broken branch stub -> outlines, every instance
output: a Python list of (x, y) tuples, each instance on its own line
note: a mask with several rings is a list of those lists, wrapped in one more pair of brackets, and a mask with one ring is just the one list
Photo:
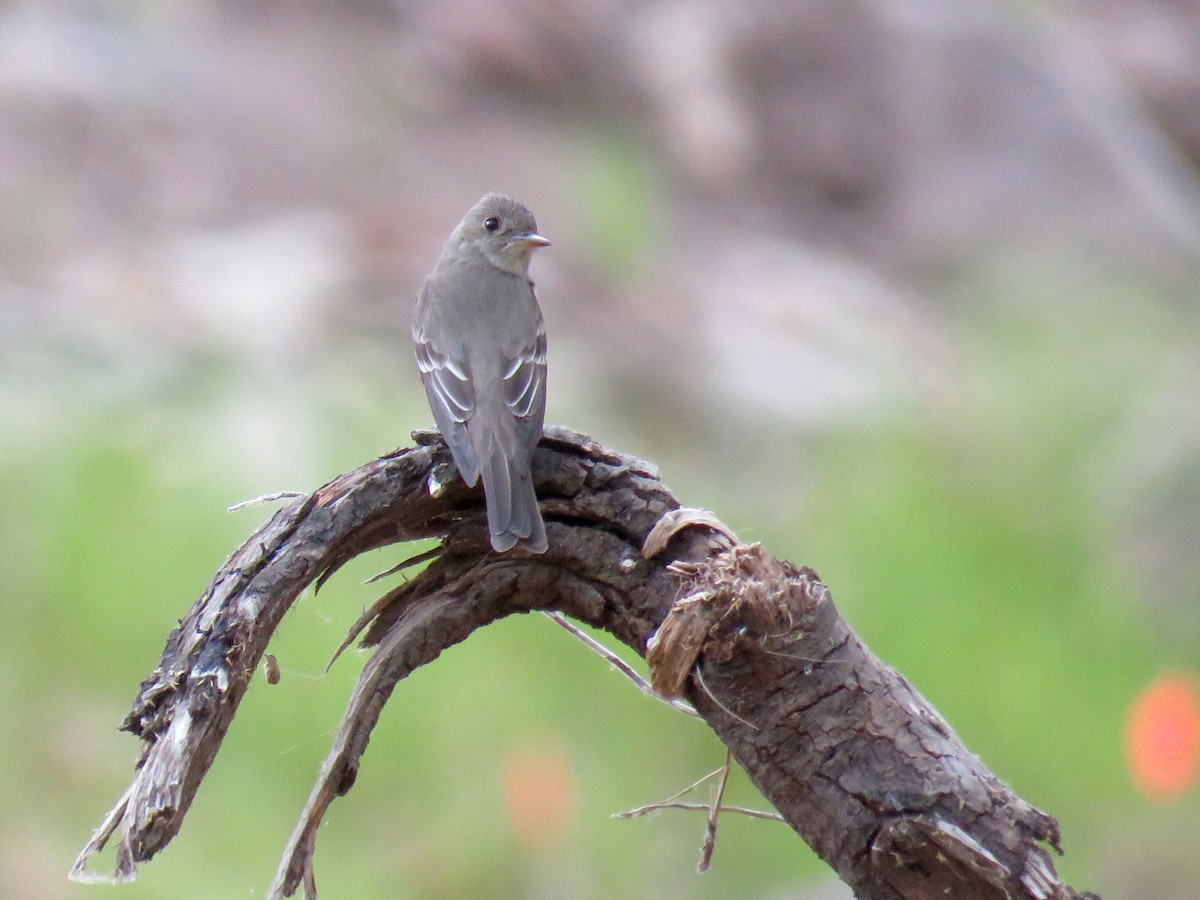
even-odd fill
[(904, 679), (869, 653), (840, 616), (814, 572), (775, 560), (761, 546), (743, 546), (709, 514), (682, 509), (647, 463), (612, 452), (584, 435), (550, 427), (534, 457), (533, 474), (551, 542), (545, 555), (491, 552), (478, 494), (455, 477), (447, 451), (435, 433), (413, 435), (418, 444), (362, 466), (280, 511), (233, 555), (167, 641), (161, 662), (142, 687), (125, 727), (145, 741), (134, 782), (82, 852), (72, 876), (86, 879), (88, 859), (117, 834), (117, 878), (126, 878), (172, 839), (214, 757), (276, 626), (299, 593), (363, 551), (402, 541), (440, 537), (440, 550), (412, 581), (387, 593), (359, 622), (364, 644), (374, 648), (281, 864), (271, 896), (316, 895), (313, 856), (318, 825), (333, 799), (351, 789), (379, 712), (400, 680), (479, 627), (512, 613), (552, 609), (607, 631), (650, 661), (660, 692), (684, 697), (696, 708), (783, 817), (863, 898), (1002, 897), (1048, 900), (1081, 896), (1058, 879), (1044, 845), (1058, 846), (1055, 821), (1019, 799), (964, 747), (941, 717)]

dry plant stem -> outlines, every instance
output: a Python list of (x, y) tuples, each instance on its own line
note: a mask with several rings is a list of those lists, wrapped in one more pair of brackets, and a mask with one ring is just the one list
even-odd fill
[(405, 570), (435, 558), (441, 551), (442, 547), (438, 546), (412, 556), (382, 572), (368, 578), (363, 584), (372, 584)]
[(701, 856), (696, 870), (700, 873), (706, 872), (710, 867), (715, 846), (718, 822), (731, 769), (732, 761), (731, 753), (727, 750), (725, 762), (720, 771), (717, 789), (706, 820), (705, 838), (702, 847)]
[[(724, 805), (723, 798), (732, 766), (732, 756), (727, 749), (724, 764), (663, 801), (616, 814), (612, 817), (625, 819), (641, 817), (666, 809), (675, 809), (706, 812), (706, 831), (697, 872), (706, 872), (710, 866), (715, 845), (719, 813), (727, 812), (780, 822), (785, 822), (781, 815), (741, 807)], [(678, 799), (713, 778), (719, 779), (713, 801), (707, 804), (680, 802)]]
[(1080, 896), (1058, 879), (1044, 844), (1058, 846), (1055, 820), (1024, 803), (969, 753), (934, 709), (895, 672), (871, 655), (838, 614), (816, 574), (775, 560), (759, 546), (739, 546), (703, 525), (668, 529), (653, 560), (640, 551), (656, 522), (680, 506), (649, 466), (564, 429), (547, 429), (532, 469), (550, 536), (550, 551), (539, 557), (489, 551), (479, 495), (454, 476), (447, 452), (437, 435), (417, 434), (418, 445), (367, 464), (282, 509), (235, 553), (170, 637), (158, 667), (144, 683), (124, 727), (145, 741), (133, 784), (80, 857), (75, 872), (84, 875), (89, 857), (117, 835), (117, 877), (127, 877), (174, 837), (282, 616), (305, 586), (323, 581), (354, 555), (396, 542), (440, 536), (443, 550), (424, 571), (386, 595), (364, 620), (366, 645), (375, 646), (283, 861), (271, 896), (316, 895), (313, 855), (318, 824), (332, 800), (352, 787), (372, 729), (391, 692), (402, 678), (478, 628), (511, 613), (554, 609), (615, 636), (642, 656), (658, 630), (657, 658), (683, 671), (676, 690), (699, 712), (782, 816), (864, 900), (951, 897), (1042, 900)]
[(669, 698), (658, 694), (650, 683), (619, 656), (576, 626), (560, 613), (545, 611), (544, 615), (562, 627), (588, 648), (607, 661), (618, 671), (629, 679), (641, 691), (648, 696), (666, 704), (677, 711), (694, 718), (699, 718), (699, 714), (687, 703), (677, 698)]
[(698, 779), (691, 784), (660, 802), (636, 808), (632, 810), (613, 814), (613, 818), (634, 818), (644, 816), (662, 809), (671, 808), (681, 808), (688, 806), (698, 809), (708, 810), (710, 805), (688, 804), (680, 804), (676, 802), (682, 797), (714, 777), (723, 776), (727, 770), (724, 765)]
[[(626, 819), (640, 818), (667, 809), (710, 813), (713, 809), (712, 803), (685, 802), (679, 801), (664, 801), (618, 813), (613, 814), (613, 818)], [(725, 805), (719, 807), (718, 812), (738, 814), (750, 818), (756, 818), (786, 824), (782, 816), (777, 813), (773, 813), (746, 807)]]
[(263, 505), (281, 500), (293, 500), (307, 496), (305, 493), (292, 491), (280, 491), (241, 501), (228, 507), (227, 511), (231, 513), (256, 505)]

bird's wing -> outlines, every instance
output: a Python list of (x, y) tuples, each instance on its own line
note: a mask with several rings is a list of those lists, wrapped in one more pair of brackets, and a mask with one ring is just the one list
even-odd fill
[(414, 327), (413, 336), (418, 367), (437, 426), (448, 444), (460, 473), (467, 484), (474, 484), (478, 477), (479, 467), (476, 454), (466, 424), (475, 410), (476, 399), (470, 371), (466, 363), (438, 350), (419, 327)]
[(546, 364), (547, 346), (543, 320), (539, 311), (533, 341), (505, 359), (506, 367), (502, 375), (502, 384), (505, 404), (515, 421), (517, 442), (529, 454), (541, 438), (546, 405)]

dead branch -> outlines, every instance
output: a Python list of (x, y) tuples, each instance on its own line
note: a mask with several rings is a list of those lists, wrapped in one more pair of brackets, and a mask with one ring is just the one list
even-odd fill
[(479, 628), (512, 613), (551, 609), (605, 630), (650, 661), (656, 689), (685, 698), (708, 723), (783, 818), (863, 899), (888, 900), (943, 897), (1049, 900), (1087, 896), (1060, 882), (1046, 847), (1059, 848), (1056, 820), (1021, 800), (966, 749), (939, 714), (901, 676), (872, 655), (840, 616), (813, 571), (773, 559), (760, 545), (742, 546), (710, 515), (682, 509), (649, 464), (609, 451), (584, 435), (550, 427), (535, 457), (534, 476), (550, 536), (550, 550), (542, 556), (490, 552), (478, 494), (455, 477), (447, 451), (437, 434), (414, 434), (417, 444), (366, 464), (280, 510), (229, 559), (168, 639), (160, 663), (145, 681), (123, 726), (144, 741), (134, 781), (79, 856), (71, 877), (89, 879), (88, 861), (114, 835), (119, 835), (115, 880), (127, 879), (175, 836), (283, 615), (306, 586), (323, 583), (351, 557), (387, 544), (441, 537), (440, 550), (420, 574), (382, 597), (359, 623), (365, 645), (374, 647), (327, 759), (287, 848), (271, 897), (316, 896), (313, 856), (318, 825), (331, 802), (351, 788), (373, 727), (397, 682)]

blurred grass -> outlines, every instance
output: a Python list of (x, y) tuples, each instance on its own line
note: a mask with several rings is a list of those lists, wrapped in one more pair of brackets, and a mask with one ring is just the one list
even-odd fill
[[(0, 894), (30, 898), (261, 897), (338, 723), (361, 660), (350, 653), (325, 676), (323, 667), (345, 630), (382, 587), (360, 584), (404, 555), (402, 547), (355, 561), (318, 595), (302, 597), (271, 646), (284, 672), (279, 686), (255, 682), (179, 838), (134, 883), (116, 890), (66, 884), (73, 856), (128, 781), (138, 744), (115, 729), (171, 629), (222, 561), (271, 509), (224, 514), (229, 502), (276, 489), (306, 488), (408, 439), (402, 422), (425, 423), (420, 397), (333, 367), (310, 378), (243, 379), (209, 363), (130, 399), (90, 403), (86, 386), (72, 383), (48, 425), (11, 440), (0, 464), (0, 562), (8, 578), (0, 645), (0, 710), (11, 737), (0, 746), (0, 843), (9, 847), (0, 869)], [(1128, 700), (1165, 658), (1187, 659), (1186, 647), (1164, 645), (1139, 616), (1135, 579), (1112, 560), (1105, 487), (1119, 470), (1121, 422), (1171, 337), (1165, 325), (1130, 315), (1129, 328), (1069, 329), (1065, 313), (1058, 327), (984, 317), (965, 326), (960, 384), (875, 424), (841, 426), (764, 451), (775, 464), (804, 474), (777, 504), (794, 512), (779, 519), (744, 505), (755, 495), (699, 458), (690, 472), (664, 472), (686, 503), (707, 503), (794, 562), (814, 565), (866, 641), (937, 705), (971, 748), (1026, 798), (1061, 818), (1067, 852), (1062, 869), (1082, 886), (1103, 889), (1104, 849), (1123, 821), (1148, 815), (1123, 772), (1121, 729)], [(531, 615), (490, 626), (401, 684), (385, 712), (354, 790), (334, 806), (318, 845), (318, 879), (329, 897), (711, 897), (780, 895), (829, 874), (787, 828), (726, 818), (710, 874), (694, 875), (703, 819), (674, 812), (626, 823), (609, 814), (664, 797), (720, 764), (723, 750), (706, 729), (642, 697), (552, 623)], [(575, 802), (562, 833), (536, 847), (520, 842), (509, 824), (504, 799), (505, 761), (544, 745), (569, 759)], [(730, 801), (758, 806), (763, 802), (739, 774)], [(750, 475), (778, 493), (791, 472), (754, 472)], [(273, 470), (271, 446), (294, 456)]]
[(645, 145), (644, 137), (617, 129), (607, 133), (591, 133), (580, 156), (575, 184), (578, 195), (576, 207), (583, 215), (584, 243), (592, 253), (591, 260), (597, 271), (611, 276), (615, 273), (632, 280), (650, 268), (657, 258), (660, 226), (654, 208), (660, 197), (662, 179), (655, 169), (656, 163)]

